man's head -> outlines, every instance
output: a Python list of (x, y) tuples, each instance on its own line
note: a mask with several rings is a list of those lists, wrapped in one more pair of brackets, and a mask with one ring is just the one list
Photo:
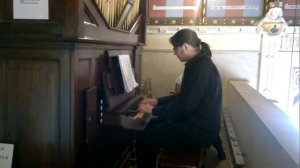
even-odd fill
[(181, 46), (185, 43), (189, 44), (193, 47), (195, 48), (199, 48), (201, 43), (201, 41), (198, 37), (195, 31), (194, 31), (190, 29), (181, 29), (172, 36), (169, 40), (171, 44), (172, 44), (174, 48)]
[(182, 29), (175, 33), (169, 40), (170, 42), (173, 46), (174, 54), (177, 56), (180, 61), (185, 62), (189, 60), (193, 57), (200, 51), (200, 47), (201, 41), (198, 37), (195, 31), (188, 29)]

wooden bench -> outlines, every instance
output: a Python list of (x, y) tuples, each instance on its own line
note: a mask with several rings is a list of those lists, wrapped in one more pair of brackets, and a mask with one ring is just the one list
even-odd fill
[(231, 151), (233, 155), (233, 161), (234, 167), (239, 168), (245, 167), (246, 166), (245, 163), (242, 153), (240, 149), (238, 141), (233, 127), (232, 124), (230, 117), (227, 111), (228, 110), (223, 109), (222, 113), (223, 115), (225, 126), (226, 131), (229, 141), (229, 145), (231, 149)]
[(205, 164), (206, 150), (205, 148), (190, 149), (186, 148), (162, 148), (159, 155), (158, 160), (158, 167), (161, 168), (205, 168)]

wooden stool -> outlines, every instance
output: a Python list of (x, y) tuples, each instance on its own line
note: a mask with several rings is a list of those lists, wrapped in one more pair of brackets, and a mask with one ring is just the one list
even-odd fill
[(198, 148), (194, 149), (188, 148), (162, 148), (158, 159), (158, 167), (161, 168), (205, 168), (205, 163), (206, 149), (204, 148)]

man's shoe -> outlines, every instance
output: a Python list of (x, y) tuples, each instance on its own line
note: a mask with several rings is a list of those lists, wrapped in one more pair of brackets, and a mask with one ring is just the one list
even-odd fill
[(218, 151), (217, 154), (218, 159), (221, 160), (226, 160), (226, 155), (224, 151), (222, 150), (223, 151)]

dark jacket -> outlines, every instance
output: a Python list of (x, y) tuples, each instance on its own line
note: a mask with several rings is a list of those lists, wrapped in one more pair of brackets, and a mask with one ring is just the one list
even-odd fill
[(209, 141), (214, 141), (218, 137), (220, 129), (221, 123), (222, 92), (222, 86), (220, 76), (216, 67), (210, 58), (200, 53), (194, 57), (185, 64), (185, 66), (181, 88), (181, 92), (179, 94), (158, 98), (158, 106), (151, 110), (153, 114), (174, 122), (179, 125), (192, 137), (201, 139), (205, 138)]

